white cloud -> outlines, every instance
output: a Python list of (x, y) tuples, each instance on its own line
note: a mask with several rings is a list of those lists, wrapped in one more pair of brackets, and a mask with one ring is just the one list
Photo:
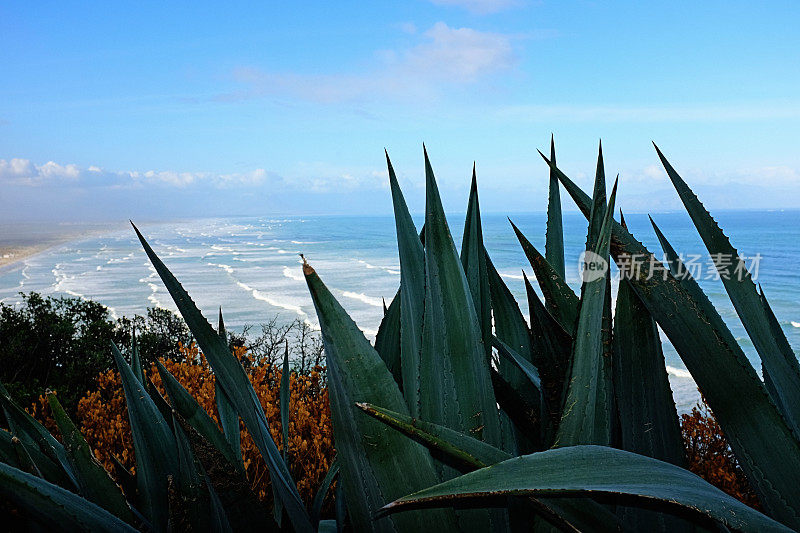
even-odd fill
[(453, 28), (442, 22), (438, 22), (419, 36), (419, 44), (402, 50), (384, 50), (376, 53), (382, 63), (365, 74), (331, 74), (309, 75), (270, 72), (254, 67), (240, 67), (233, 71), (234, 80), (246, 87), (241, 91), (220, 95), (217, 100), (232, 101), (275, 95), (324, 103), (392, 98), (410, 100), (438, 94), (443, 89), (457, 85), (472, 84), (499, 72), (506, 71), (515, 65), (517, 59), (512, 43), (513, 37), (506, 34), (481, 31), (469, 28)]
[(317, 193), (338, 192), (349, 190), (375, 190), (385, 187), (385, 171), (358, 171), (333, 169), (320, 164), (301, 165), (295, 175), (288, 177), (260, 168), (247, 172), (225, 173), (165, 171), (109, 171), (93, 165), (83, 169), (74, 164), (62, 165), (51, 161), (39, 166), (26, 159), (13, 158), (9, 160), (0, 159), (0, 184), (15, 185), (31, 188), (41, 187), (102, 188), (114, 189), (141, 188), (145, 186), (157, 186), (180, 189), (210, 187), (219, 189), (240, 188), (255, 188), (265, 185), (280, 191), (300, 191)]
[(460, 7), (477, 14), (490, 14), (514, 7), (520, 6), (523, 3), (519, 0), (431, 0), (432, 4), (443, 6), (451, 6)]

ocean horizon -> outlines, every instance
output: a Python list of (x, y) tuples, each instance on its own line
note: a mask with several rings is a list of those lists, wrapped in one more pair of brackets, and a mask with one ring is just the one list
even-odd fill
[[(141, 231), (213, 324), (221, 305), (228, 329), (240, 331), (247, 325), (258, 325), (277, 317), (280, 322), (300, 319), (317, 329), (316, 315), (301, 272), (301, 252), (367, 336), (373, 339), (383, 314), (383, 302), (390, 303), (400, 283), (394, 221), (391, 216), (320, 215), (283, 217), (221, 217), (140, 224)], [(88, 298), (106, 305), (113, 317), (143, 315), (149, 306), (177, 310), (145, 255), (131, 227), (114, 226), (108, 231), (95, 230), (88, 236), (71, 238), (8, 266), (0, 274), (0, 302), (11, 306), (20, 303), (19, 292), (35, 291), (46, 295)], [(742, 256), (747, 257), (755, 282), (761, 285), (796, 354), (800, 349), (800, 211), (717, 211), (716, 218)], [(676, 212), (652, 216), (676, 250), (687, 258), (696, 258), (699, 281), (760, 375), (760, 361), (687, 214)], [(533, 283), (534, 276), (505, 215), (490, 213), (482, 216), (485, 245), (494, 263), (528, 319), (527, 304), (522, 275), (523, 269)], [(586, 220), (578, 213), (564, 213), (566, 280), (577, 293), (580, 288), (579, 260), (585, 244)], [(689, 411), (699, 398), (695, 384), (671, 344), (662, 333), (665, 357), (677, 406), (681, 412)], [(545, 213), (515, 213), (510, 216), (535, 246), (544, 252)], [(625, 214), (626, 223), (634, 235), (659, 257), (662, 253), (646, 214)], [(464, 213), (449, 213), (448, 220), (456, 245), (460, 247)], [(616, 295), (617, 280), (612, 278), (612, 295)], [(421, 216), (414, 219), (421, 229)]]

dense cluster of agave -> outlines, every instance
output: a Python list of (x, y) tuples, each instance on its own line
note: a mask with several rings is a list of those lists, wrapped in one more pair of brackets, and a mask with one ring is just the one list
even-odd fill
[[(457, 252), (443, 210), (432, 168), (425, 153), (426, 192), (425, 227), (418, 233), (389, 162), (401, 271), (400, 289), (386, 311), (373, 346), (307, 263), (302, 266), (323, 333), (337, 458), (309, 511), (300, 497), (244, 369), (138, 230), (137, 235), (214, 371), (222, 430), (162, 366), (161, 375), (170, 403), (146, 382), (134, 348), (130, 365), (114, 346), (113, 353), (123, 381), (138, 467), (124, 495), (93, 457), (86, 443), (51, 396), (63, 443), (59, 442), (2, 393), (0, 399), (10, 429), (0, 434), (0, 492), (31, 518), (58, 528), (104, 530), (183, 528), (222, 530), (285, 527), (296, 531), (341, 530), (346, 521), (355, 531), (489, 531), (547, 529), (599, 531), (712, 528), (748, 531), (800, 530), (800, 443), (800, 366), (765, 298), (748, 276), (732, 276), (739, 255), (696, 197), (659, 151), (659, 157), (711, 254), (726, 254), (735, 260), (718, 265), (728, 293), (762, 361), (763, 382), (721, 318), (655, 224), (668, 263), (644, 260), (634, 271), (625, 257), (653, 255), (613, 218), (617, 183), (607, 199), (601, 151), (591, 198), (558, 169), (551, 144), (550, 185), (545, 256), (541, 255), (512, 223), (545, 299), (543, 304), (526, 278), (530, 322), (526, 320), (484, 249), (474, 171), (461, 252)], [(764, 514), (742, 504), (686, 470), (677, 416), (668, 382), (658, 331), (659, 325), (672, 342), (706, 398), (760, 500)], [(584, 281), (578, 296), (565, 282), (559, 181), (588, 219), (587, 249), (603, 260), (614, 258), (623, 276), (612, 315), (609, 272)], [(238, 421), (243, 420), (269, 468), (276, 501), (271, 521), (243, 486)], [(336, 519), (319, 521), (320, 505), (337, 474)]]

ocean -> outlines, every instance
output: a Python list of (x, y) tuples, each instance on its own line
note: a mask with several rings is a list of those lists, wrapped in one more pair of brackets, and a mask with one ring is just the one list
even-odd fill
[[(381, 319), (383, 298), (388, 303), (398, 288), (400, 276), (393, 217), (312, 216), (308, 217), (234, 217), (142, 224), (140, 230), (214, 325), (218, 309), (222, 305), (227, 328), (237, 329), (266, 322), (275, 317), (287, 321), (299, 318), (317, 327), (315, 312), (301, 272), (301, 252), (368, 337), (374, 337)], [(0, 303), (18, 304), (20, 292), (37, 291), (47, 295), (68, 295), (96, 300), (107, 306), (114, 317), (144, 314), (149, 306), (176, 310), (131, 229), (124, 228), (72, 240), (31, 256), (0, 273)], [(800, 211), (720, 211), (714, 215), (740, 253), (747, 257), (756, 282), (761, 284), (795, 352), (800, 348)], [(677, 251), (694, 260), (700, 270), (699, 281), (760, 374), (758, 357), (712, 267), (693, 225), (685, 213), (663, 213), (653, 217)], [(494, 263), (527, 316), (526, 296), (521, 274), (523, 270), (533, 280), (532, 272), (505, 215), (483, 214), (485, 244)], [(567, 280), (577, 292), (580, 286), (579, 258), (585, 244), (586, 220), (578, 213), (564, 213), (564, 222)], [(699, 397), (693, 381), (670, 343), (662, 336), (672, 389), (680, 412), (690, 410)], [(539, 250), (544, 251), (545, 215), (541, 213), (518, 213), (509, 215)], [(640, 241), (660, 256), (660, 248), (646, 215), (629, 214), (625, 217), (629, 228)], [(464, 215), (455, 213), (447, 215), (457, 247), (461, 237)]]

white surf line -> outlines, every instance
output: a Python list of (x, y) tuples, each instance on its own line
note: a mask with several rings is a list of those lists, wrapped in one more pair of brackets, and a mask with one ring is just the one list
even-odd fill
[(791, 325), (796, 328), (800, 328), (800, 322), (792, 321), (790, 321)]
[(374, 265), (367, 262), (363, 260), (358, 259), (357, 262), (363, 265), (368, 269), (377, 269), (382, 270), (393, 275), (400, 275), (400, 271), (392, 268), (378, 265)]
[(167, 309), (169, 308), (163, 305), (156, 295), (158, 292), (158, 285), (154, 281), (159, 277), (154, 267), (149, 262), (142, 265), (147, 266), (151, 272), (150, 275), (144, 278), (139, 278), (139, 282), (147, 284), (152, 293), (147, 296), (147, 299), (157, 307), (163, 309)]
[(227, 273), (237, 286), (245, 291), (250, 293), (255, 300), (263, 301), (271, 306), (293, 312), (309, 326), (313, 330), (319, 331), (320, 327), (309, 319), (308, 314), (299, 306), (290, 303), (284, 302), (239, 280), (235, 277), (233, 268), (228, 265), (212, 263), (208, 263), (208, 265), (217, 267), (222, 269)]
[(357, 300), (372, 306), (379, 307), (383, 308), (383, 300), (380, 298), (371, 297), (363, 294), (349, 291), (342, 291), (342, 295), (345, 297)]
[(304, 282), (305, 278), (303, 274), (297, 269), (290, 268), (289, 266), (283, 266), (283, 275), (286, 277), (295, 281)]
[(666, 365), (666, 369), (669, 375), (676, 376), (674, 377), (693, 379), (692, 374), (688, 371), (683, 369), (679, 369), (668, 365)]

